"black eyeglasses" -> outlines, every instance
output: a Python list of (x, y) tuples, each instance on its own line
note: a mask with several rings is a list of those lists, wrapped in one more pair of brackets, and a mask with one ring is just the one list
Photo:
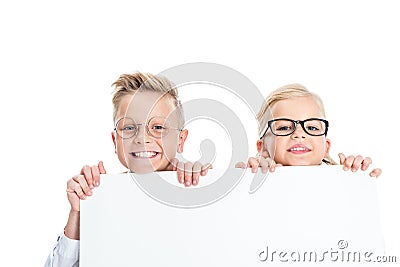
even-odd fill
[(298, 121), (284, 118), (280, 118), (282, 119), (277, 119), (271, 120), (267, 122), (268, 127), (264, 132), (260, 139), (264, 137), (268, 130), (270, 128), (273, 135), (278, 136), (286, 136), (290, 135), (295, 132), (297, 125), (300, 124), (302, 128), (308, 135), (313, 136), (319, 136), (326, 135), (328, 130), (329, 124), (327, 120), (316, 118), (312, 118), (304, 120), (296, 120)]
[(145, 127), (149, 135), (155, 138), (162, 138), (169, 134), (169, 130), (175, 130), (182, 131), (182, 129), (169, 127), (167, 120), (163, 117), (154, 117), (149, 120), (146, 124), (142, 123), (140, 124), (136, 123), (132, 118), (123, 117), (117, 121), (114, 129), (117, 133), (122, 139), (129, 139), (138, 134), (139, 129), (140, 125)]

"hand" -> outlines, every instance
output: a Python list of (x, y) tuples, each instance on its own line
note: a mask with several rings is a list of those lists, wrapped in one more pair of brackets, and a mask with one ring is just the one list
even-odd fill
[[(340, 164), (343, 165), (343, 169), (346, 171), (351, 169), (352, 172), (356, 172), (360, 169), (363, 171), (367, 170), (370, 164), (371, 166), (372, 162), (371, 158), (367, 157), (365, 158), (359, 155), (355, 157), (351, 155), (347, 157), (342, 153), (338, 154), (340, 160)], [(372, 177), (376, 177), (377, 179), (382, 172), (380, 168), (375, 168), (368, 174)]]
[(199, 182), (199, 177), (201, 176), (205, 176), (210, 168), (211, 170), (213, 166), (209, 163), (208, 163), (204, 165), (202, 163), (198, 162), (197, 161), (193, 163), (191, 162), (179, 162), (179, 160), (175, 158), (171, 161), (171, 163), (168, 169), (167, 170), (173, 171), (177, 171), (178, 181), (188, 187), (192, 185), (196, 186)]
[(248, 160), (247, 164), (243, 162), (239, 162), (235, 164), (236, 169), (237, 168), (251, 168), (251, 170), (254, 174), (257, 171), (258, 167), (261, 167), (261, 171), (265, 174), (269, 168), (269, 172), (274, 172), (276, 167), (280, 167), (283, 165), (277, 163), (271, 158), (262, 156), (258, 154), (257, 155), (256, 157), (250, 157)]
[(80, 211), (80, 201), (85, 199), (93, 194), (92, 189), (100, 185), (100, 174), (105, 174), (106, 172), (103, 165), (103, 162), (100, 161), (98, 164), (91, 167), (86, 165), (82, 168), (80, 174), (75, 176), (68, 180), (67, 185), (67, 196), (71, 206), (71, 210), (76, 211)]

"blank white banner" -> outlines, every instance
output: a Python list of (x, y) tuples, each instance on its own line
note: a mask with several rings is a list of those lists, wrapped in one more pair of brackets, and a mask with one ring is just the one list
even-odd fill
[[(368, 176), (368, 172), (359, 171), (355, 173), (343, 171), (340, 166), (309, 166), (305, 167), (281, 167), (268, 175), (257, 191), (250, 193), (250, 186), (253, 179), (258, 179), (249, 171), (231, 169), (227, 173), (223, 170), (210, 170), (207, 176), (201, 178), (199, 187), (185, 188), (177, 183), (176, 172), (159, 172), (161, 178), (143, 175), (126, 174), (102, 175), (100, 186), (89, 199), (81, 202), (81, 237), (80, 266), (203, 266), (337, 266), (342, 264), (353, 265), (383, 266), (384, 242), (379, 221), (376, 187), (376, 179)], [(214, 185), (223, 178), (227, 179), (227, 174), (239, 181), (219, 198), (202, 205), (179, 205), (199, 201), (199, 195), (206, 194), (205, 199), (215, 193)], [(143, 186), (146, 179), (163, 180), (165, 184), (153, 183), (159, 190), (149, 191)], [(168, 194), (176, 194), (171, 199)], [(189, 199), (194, 195), (198, 199)]]

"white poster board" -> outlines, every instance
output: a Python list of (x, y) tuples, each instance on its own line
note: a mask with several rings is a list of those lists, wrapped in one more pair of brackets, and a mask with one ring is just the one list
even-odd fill
[[(133, 174), (102, 175), (101, 185), (88, 200), (81, 202), (81, 239), (80, 266), (216, 266), (311, 266), (337, 266), (341, 263), (373, 266), (384, 253), (384, 244), (379, 221), (375, 179), (368, 176), (367, 172), (360, 171), (356, 173), (342, 171), (341, 166), (310, 166), (306, 167), (282, 167), (270, 174), (256, 192), (249, 194), (249, 188), (254, 175), (248, 170), (233, 190), (214, 203), (195, 208), (181, 208), (163, 203), (142, 191)], [(199, 183), (212, 185), (212, 181), (221, 176), (223, 170), (211, 170)], [(174, 186), (182, 186), (177, 183), (176, 172), (162, 172), (162, 177)], [(242, 170), (230, 170), (239, 174)], [(185, 188), (189, 190), (200, 190), (195, 188)]]

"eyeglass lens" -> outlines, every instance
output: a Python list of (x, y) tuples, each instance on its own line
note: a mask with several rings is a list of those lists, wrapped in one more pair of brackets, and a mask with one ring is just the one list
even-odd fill
[(129, 118), (123, 118), (119, 120), (116, 126), (116, 129), (119, 136), (124, 139), (131, 138), (137, 135), (139, 130), (140, 126), (146, 127), (146, 131), (152, 136), (156, 138), (160, 138), (166, 136), (169, 128), (166, 119), (161, 117), (154, 117), (150, 119), (146, 125), (142, 124), (137, 124), (133, 119)]
[(303, 129), (307, 134), (315, 136), (322, 135), (324, 135), (326, 131), (326, 125), (324, 121), (316, 119), (296, 122), (297, 121), (283, 119), (281, 120), (276, 120), (272, 122), (270, 126), (271, 128), (272, 133), (279, 136), (289, 135), (293, 133), (298, 125), (296, 124), (303, 124)]

